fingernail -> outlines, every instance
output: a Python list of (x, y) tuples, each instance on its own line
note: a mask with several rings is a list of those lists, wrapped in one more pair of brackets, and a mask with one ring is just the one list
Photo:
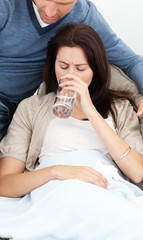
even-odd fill
[(139, 116), (143, 114), (142, 112), (137, 112), (137, 114), (135, 115)]

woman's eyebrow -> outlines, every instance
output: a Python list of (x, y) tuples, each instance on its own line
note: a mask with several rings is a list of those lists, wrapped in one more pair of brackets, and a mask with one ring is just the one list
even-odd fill
[[(89, 65), (86, 63), (81, 63), (79, 64), (75, 64), (75, 66), (76, 66)], [(69, 65), (67, 62), (62, 61), (58, 61), (58, 62)]]
[(60, 61), (57, 62), (67, 64), (67, 65), (69, 64), (63, 61), (58, 60)]
[(77, 66), (88, 65), (87, 63), (83, 63), (81, 64), (74, 64)]

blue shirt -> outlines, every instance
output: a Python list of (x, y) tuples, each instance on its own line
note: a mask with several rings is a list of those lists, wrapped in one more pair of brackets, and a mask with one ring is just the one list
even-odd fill
[(132, 79), (137, 83), (143, 94), (143, 59), (137, 55), (120, 39), (116, 35), (111, 29), (94, 4), (87, 0), (78, 0), (71, 12), (62, 19), (55, 23), (42, 28), (39, 23), (36, 17), (31, 0), (0, 0), (1, 11), (0, 16), (0, 99), (4, 99), (6, 101), (18, 104), (21, 100), (30, 96), (33, 94), (43, 80), (42, 77), (42, 73), (47, 53), (47, 45), (49, 40), (56, 32), (58, 28), (68, 23), (84, 23), (89, 25), (95, 29), (101, 37), (104, 43), (106, 50), (109, 62), (119, 67)]

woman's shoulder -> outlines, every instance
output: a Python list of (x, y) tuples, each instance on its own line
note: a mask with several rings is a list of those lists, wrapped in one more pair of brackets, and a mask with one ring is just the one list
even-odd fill
[(143, 154), (143, 140), (141, 130), (141, 126), (139, 120), (133, 107), (129, 101), (127, 100), (123, 100), (119, 101), (116, 101), (115, 103), (116, 113), (117, 129), (116, 127), (117, 134), (133, 148), (137, 150), (139, 153)]
[(136, 113), (133, 106), (130, 102), (130, 101), (126, 99), (118, 100), (118, 99), (114, 102), (113, 106), (113, 110), (115, 114), (115, 117), (118, 130), (121, 126), (124, 126), (126, 122), (130, 120), (132, 124), (137, 124), (139, 125), (138, 119), (136, 115)]
[(48, 112), (50, 113), (52, 109), (54, 102), (55, 98), (55, 94), (53, 93), (49, 93), (49, 94), (42, 96), (38, 95), (34, 95), (21, 101), (19, 104), (17, 109), (13, 117), (13, 118), (17, 120), (22, 118), (25, 119), (29, 119), (31, 123), (32, 121), (33, 123), (33, 118), (38, 118), (36, 117), (40, 115), (44, 115)]
[(21, 101), (19, 105), (19, 107), (21, 107), (22, 108), (27, 106), (29, 108), (30, 106), (34, 108), (36, 107), (36, 108), (42, 105), (49, 103), (53, 100), (55, 99), (55, 95), (52, 91), (52, 93), (50, 93), (46, 95), (40, 96), (42, 95), (34, 95)]
[[(139, 125), (138, 119), (136, 115), (136, 113), (133, 106), (132, 105), (129, 100), (125, 99), (115, 99), (112, 104), (112, 109), (114, 113), (114, 118), (115, 124), (117, 131), (117, 133), (119, 129), (126, 125), (127, 122), (130, 118), (131, 122), (131, 123), (136, 124), (138, 123)], [(109, 115), (113, 116), (112, 115), (111, 112)]]
[(131, 104), (129, 100), (125, 99), (118, 99), (114, 101), (114, 105), (116, 109), (117, 113), (118, 115), (119, 113), (119, 112), (134, 111), (135, 112), (133, 105)]

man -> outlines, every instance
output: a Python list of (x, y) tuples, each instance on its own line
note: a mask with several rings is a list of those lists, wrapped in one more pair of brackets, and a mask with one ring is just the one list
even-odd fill
[[(0, 0), (0, 82), (0, 140), (5, 135), (13, 114), (18, 104), (21, 100), (30, 96), (34, 93), (42, 81), (42, 72), (46, 57), (46, 52), (47, 44), (50, 39), (55, 33), (58, 28), (70, 22), (77, 23), (81, 22), (89, 25), (97, 31), (101, 37), (105, 45), (109, 62), (119, 67), (132, 79), (138, 84), (142, 93), (143, 93), (143, 59), (135, 54), (131, 49), (122, 42), (111, 29), (107, 23), (98, 11), (93, 3), (87, 0), (8, 0)], [(138, 115), (143, 113), (142, 103)]]

